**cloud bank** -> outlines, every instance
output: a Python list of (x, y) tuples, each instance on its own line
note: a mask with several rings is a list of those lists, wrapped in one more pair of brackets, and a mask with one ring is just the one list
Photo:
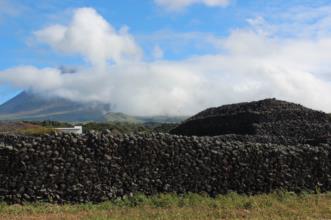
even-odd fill
[(0, 82), (9, 83), (19, 88), (30, 90), (40, 94), (62, 97), (77, 101), (111, 103), (115, 110), (135, 115), (182, 115), (193, 114), (208, 107), (242, 101), (248, 101), (271, 97), (297, 102), (313, 108), (331, 112), (331, 101), (328, 97), (331, 92), (330, 74), (331, 66), (331, 36), (326, 34), (312, 38), (305, 35), (287, 38), (281, 38), (274, 35), (270, 29), (274, 30), (274, 26), (270, 25), (265, 21), (261, 27), (261, 17), (255, 22), (251, 20), (252, 25), (245, 29), (234, 30), (230, 35), (224, 38), (213, 37), (211, 42), (220, 52), (212, 55), (208, 54), (175, 61), (169, 61), (162, 58), (163, 54), (162, 48), (155, 47), (155, 61), (144, 61), (142, 50), (133, 37), (125, 27), (118, 31), (92, 8), (81, 8), (74, 11), (73, 19), (67, 26), (59, 25), (53, 25), (35, 32), (35, 36), (39, 41), (47, 43), (56, 50), (64, 53), (77, 54), (83, 57), (89, 65), (69, 74), (55, 68), (39, 68), (31, 66), (22, 66), (0, 71)]
[(160, 6), (172, 11), (177, 11), (190, 6), (194, 4), (201, 4), (205, 5), (209, 7), (223, 7), (227, 6), (230, 2), (230, 0), (154, 0), (155, 3)]
[(94, 66), (101, 66), (105, 67), (107, 61), (112, 61), (115, 63), (132, 60), (139, 60), (142, 56), (140, 47), (137, 45), (132, 36), (129, 35), (126, 27), (124, 27), (118, 31), (117, 31), (93, 9), (89, 8), (82, 8), (75, 11), (71, 22), (68, 26), (56, 25), (51, 26), (39, 31), (35, 32), (35, 35), (38, 40), (49, 44), (55, 49), (61, 52), (78, 54), (81, 55)]

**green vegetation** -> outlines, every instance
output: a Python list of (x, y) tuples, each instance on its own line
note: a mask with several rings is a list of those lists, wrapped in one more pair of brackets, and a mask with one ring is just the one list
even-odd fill
[(177, 126), (179, 124), (174, 124), (168, 123), (170, 124), (156, 123), (135, 123), (121, 122), (117, 122), (101, 123), (89, 122), (91, 123), (82, 124), (84, 132), (87, 132), (91, 130), (100, 131), (108, 129), (115, 133), (121, 133), (142, 132), (161, 132), (166, 133)]
[(138, 116), (136, 118), (144, 123), (150, 123), (167, 124), (180, 123), (188, 118), (190, 116), (164, 116), (160, 115), (162, 116), (152, 116), (148, 117)]
[(149, 197), (139, 194), (129, 197), (99, 204), (67, 204), (63, 205), (43, 204), (8, 205), (4, 204), (0, 204), (0, 219), (104, 219), (207, 219), (241, 219), (245, 218), (256, 219), (331, 219), (331, 193), (321, 194), (312, 194), (304, 193), (299, 195), (288, 192), (277, 192), (267, 195), (246, 196), (233, 193), (223, 196), (223, 195), (212, 198), (204, 195), (192, 194), (187, 194), (184, 196), (179, 196), (172, 194), (163, 194)]
[(144, 121), (141, 121), (133, 116), (127, 115), (123, 113), (117, 113), (109, 112), (111, 113), (107, 113), (105, 117), (107, 122), (119, 122), (136, 123), (141, 123)]
[[(115, 133), (120, 133), (143, 132), (168, 132), (179, 124), (171, 123), (160, 123), (156, 122), (142, 123), (138, 123), (122, 121), (102, 123), (97, 122), (79, 123), (72, 123), (53, 121), (42, 121), (40, 122), (23, 122), (27, 124), (29, 123), (33, 125), (38, 126), (40, 132), (36, 129), (30, 131), (32, 132), (25, 132), (28, 134), (41, 134), (50, 132), (53, 128), (66, 127), (71, 127), (75, 125), (82, 125), (85, 133), (92, 130), (97, 131), (110, 130)], [(43, 133), (41, 128), (45, 128)]]
[(25, 121), (25, 123), (28, 123), (41, 126), (48, 128), (54, 128), (65, 127), (69, 127), (74, 126), (71, 123), (55, 121), (46, 120), (44, 121), (39, 122), (37, 121)]
[(91, 130), (100, 131), (108, 129), (115, 133), (123, 133), (138, 132), (142, 132), (149, 131), (149, 129), (142, 124), (131, 123), (123, 122), (102, 123), (100, 123), (90, 122), (90, 123), (83, 124), (83, 128), (84, 132), (87, 132)]
[(144, 123), (144, 126), (148, 128), (151, 131), (156, 132), (167, 133), (171, 130), (175, 128), (175, 127), (179, 125), (175, 123), (156, 123), (150, 122), (152, 123)]
[(18, 133), (25, 135), (37, 135), (48, 134), (54, 132), (55, 132), (55, 130), (51, 128), (43, 127), (39, 126), (41, 127), (36, 127), (26, 128), (19, 131)]
[(50, 133), (54, 131), (51, 127), (46, 127), (41, 125), (29, 123), (30, 122), (21, 122), (17, 121), (15, 122), (0, 122), (0, 133), (14, 134), (33, 135), (38, 135), (48, 133)]
[(105, 117), (106, 117), (107, 122), (119, 122), (138, 123), (142, 123), (140, 124), (149, 123), (165, 124), (170, 123), (179, 123), (183, 121), (189, 117), (187, 116), (162, 116), (164, 115), (156, 116), (132, 116), (122, 113), (117, 113), (109, 112), (111, 113), (107, 113)]

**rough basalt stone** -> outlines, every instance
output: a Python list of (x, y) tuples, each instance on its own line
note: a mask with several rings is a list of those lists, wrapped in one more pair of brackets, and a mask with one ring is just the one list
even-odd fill
[(312, 145), (291, 143), (290, 139), (270, 136), (230, 135), (211, 137), (191, 137), (158, 133), (141, 133), (126, 135), (113, 135), (107, 131), (103, 133), (91, 133), (80, 136), (67, 134), (58, 134), (35, 137), (8, 135), (0, 135), (0, 199), (10, 203), (16, 203), (42, 201), (58, 203), (69, 202), (99, 202), (139, 192), (148, 195), (160, 193), (171, 192), (180, 194), (189, 192), (200, 193), (204, 192), (213, 196), (233, 191), (246, 194), (267, 193), (279, 189), (284, 189), (297, 192), (309, 190), (314, 190), (318, 187), (322, 191), (331, 190), (331, 149), (330, 144), (320, 144)]
[(331, 120), (330, 116), (322, 112), (306, 108), (300, 105), (274, 99), (267, 99), (260, 101), (227, 105), (215, 108), (211, 108), (201, 112), (185, 121), (174, 129), (169, 132), (173, 134), (183, 135), (212, 136), (228, 134), (269, 136), (288, 137), (292, 139), (297, 139), (298, 143), (303, 143), (309, 140), (316, 143), (319, 139), (330, 139), (331, 135)]
[(198, 193), (207, 193), (212, 196), (232, 191), (248, 194), (266, 193), (281, 189), (297, 192), (310, 190), (331, 191), (331, 158), (330, 117), (321, 112), (311, 110), (298, 105), (272, 99), (262, 101), (230, 105), (206, 110), (189, 119), (172, 131), (173, 134), (154, 133), (114, 134), (109, 131), (88, 133), (83, 135), (67, 134), (54, 134), (39, 136), (0, 135), (0, 201), (11, 203), (36, 202), (51, 202), (55, 203), (74, 202), (99, 202), (140, 192), (148, 195), (171, 192), (180, 194), (189, 192)]

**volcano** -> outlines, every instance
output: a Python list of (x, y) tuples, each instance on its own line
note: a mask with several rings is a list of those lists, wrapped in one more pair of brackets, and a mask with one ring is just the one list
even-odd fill
[(81, 103), (72, 101), (67, 99), (55, 97), (43, 97), (43, 96), (24, 91), (19, 94), (15, 97), (0, 106), (0, 120), (32, 120), (39, 121), (43, 120), (66, 121), (70, 122), (83, 121), (105, 121), (105, 113), (109, 112), (110, 109), (108, 105), (97, 103)]

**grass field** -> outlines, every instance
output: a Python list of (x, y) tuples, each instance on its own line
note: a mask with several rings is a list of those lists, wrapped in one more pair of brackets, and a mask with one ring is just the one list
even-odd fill
[(223, 196), (212, 198), (206, 196), (194, 194), (189, 194), (185, 196), (178, 196), (170, 194), (163, 194), (155, 196), (147, 197), (143, 195), (139, 195), (110, 202), (106, 202), (98, 204), (65, 204), (67, 205), (41, 204), (9, 205), (4, 204), (0, 204), (0, 219), (29, 219), (38, 220), (45, 219), (49, 220), (58, 219), (92, 219), (96, 220), (111, 219), (179, 219), (243, 219), (318, 219), (322, 220), (331, 219), (331, 193), (319, 194), (311, 194), (305, 193), (298, 195), (286, 192), (277, 192), (266, 195), (244, 196), (233, 193)]

